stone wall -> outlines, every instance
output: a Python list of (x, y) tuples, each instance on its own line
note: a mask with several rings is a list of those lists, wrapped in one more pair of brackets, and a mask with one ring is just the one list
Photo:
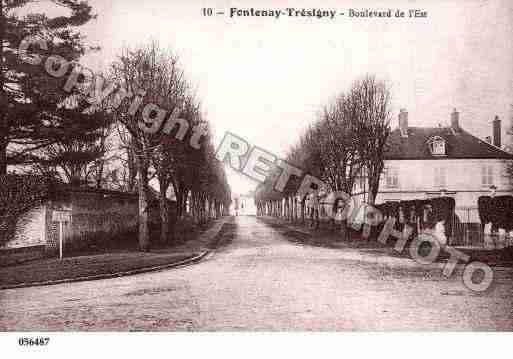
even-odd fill
[(45, 245), (46, 241), (44, 229), (45, 227), (44, 215), (45, 211), (45, 206), (39, 206), (24, 214), (17, 222), (14, 238), (1, 246), (0, 249), (10, 249), (24, 247), (38, 246)]
[[(45, 246), (49, 252), (58, 250), (61, 227), (59, 222), (55, 221), (52, 214), (56, 211), (69, 213), (72, 219), (68, 222), (63, 222), (62, 228), (66, 247), (82, 247), (91, 242), (108, 241), (129, 233), (137, 234), (138, 218), (138, 194), (124, 192), (89, 189), (72, 189), (68, 188), (57, 190), (50, 200), (42, 205), (33, 209), (18, 220), (15, 236), (1, 247), (0, 250), (8, 250), (40, 246)], [(158, 201), (153, 200), (149, 209), (150, 217), (150, 226), (155, 227), (159, 225), (159, 212)]]
[(136, 232), (138, 221), (138, 198), (136, 194), (99, 190), (70, 190), (59, 194), (59, 196), (47, 204), (48, 209), (47, 226), (47, 249), (58, 248), (59, 235), (61, 228), (60, 223), (53, 220), (52, 215), (53, 211), (64, 211), (71, 214), (71, 222), (64, 222), (62, 226), (66, 247), (85, 247), (89, 242), (108, 241), (130, 232)]

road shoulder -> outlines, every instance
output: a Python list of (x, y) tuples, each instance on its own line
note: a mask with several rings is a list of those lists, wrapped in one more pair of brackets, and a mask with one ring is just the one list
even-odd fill
[(179, 267), (199, 262), (218, 246), (222, 237), (218, 236), (224, 224), (229, 221), (230, 217), (224, 217), (216, 221), (204, 232), (194, 239), (175, 247), (163, 248), (149, 252), (132, 252), (112, 253), (66, 258), (61, 261), (57, 259), (46, 259), (24, 264), (0, 268), (0, 289), (7, 289), (75, 282), (119, 277)]

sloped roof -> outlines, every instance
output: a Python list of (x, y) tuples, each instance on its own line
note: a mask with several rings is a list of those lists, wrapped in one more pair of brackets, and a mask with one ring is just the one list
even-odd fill
[[(461, 128), (456, 132), (447, 127), (408, 127), (408, 137), (403, 137), (399, 129), (392, 130), (387, 143), (388, 147), (385, 153), (385, 159), (513, 159), (513, 155), (474, 136)], [(428, 146), (428, 141), (435, 136), (439, 136), (445, 139), (447, 156), (432, 155)]]

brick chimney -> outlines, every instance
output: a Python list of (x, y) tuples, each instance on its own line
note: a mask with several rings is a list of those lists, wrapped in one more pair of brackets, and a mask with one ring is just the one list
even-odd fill
[(404, 109), (400, 109), (400, 112), (398, 116), (399, 128), (402, 136), (404, 137), (408, 137), (408, 114), (407, 110), (403, 108)]
[(500, 148), (501, 146), (501, 121), (498, 116), (495, 116), (495, 118), (493, 121), (493, 145)]
[(458, 112), (455, 107), (453, 111), (451, 114), (451, 126), (452, 130), (456, 132), (459, 131), (460, 128), (459, 123), (459, 112)]

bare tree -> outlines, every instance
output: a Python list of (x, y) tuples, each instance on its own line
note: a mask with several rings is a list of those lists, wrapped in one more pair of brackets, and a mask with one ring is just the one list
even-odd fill
[(330, 185), (332, 190), (337, 191), (343, 191), (351, 196), (356, 178), (362, 164), (361, 158), (358, 154), (355, 129), (356, 129), (355, 118), (349, 115), (349, 106), (346, 96), (342, 94), (337, 97), (332, 105), (325, 107), (323, 116), (320, 123), (319, 135), (320, 137), (319, 141), (323, 146), (322, 153), (328, 164), (326, 170), (326, 176), (325, 181)]
[(131, 142), (131, 136), (124, 126), (117, 124), (116, 128), (117, 136), (119, 143), (118, 149), (120, 152), (116, 159), (120, 162), (120, 166), (122, 178), (118, 179), (119, 186), (125, 190), (131, 192), (135, 192), (137, 173), (137, 167), (135, 159), (134, 147)]
[[(322, 109), (317, 118), (306, 130), (300, 138), (296, 146), (292, 148), (287, 157), (288, 161), (296, 166), (301, 168), (307, 173), (320, 179), (329, 186), (328, 190), (335, 191), (342, 191), (349, 195), (353, 194), (356, 180), (366, 171), (369, 188), (369, 202), (374, 203), (379, 187), (379, 181), (384, 165), (384, 155), (388, 137), (390, 133), (390, 90), (385, 82), (377, 80), (375, 76), (367, 75), (354, 82), (348, 91), (337, 96)], [(272, 188), (274, 181), (269, 181), (257, 187), (256, 198), (260, 213), (275, 213), (276, 205), (279, 208), (282, 199), (297, 191), (298, 185), (292, 185), (282, 193), (278, 193)], [(304, 220), (304, 199), (301, 199), (301, 216)], [(346, 224), (342, 223), (343, 237), (346, 232)]]
[[(199, 113), (199, 104), (189, 92), (190, 87), (184, 76), (184, 72), (179, 67), (177, 57), (171, 53), (163, 54), (163, 62), (167, 65), (161, 73), (160, 84), (155, 89), (160, 97), (162, 106), (174, 114), (173, 119), (178, 119), (175, 125), (170, 117), (165, 125), (164, 137), (160, 140), (160, 145), (152, 153), (151, 157), (152, 165), (155, 171), (155, 175), (159, 183), (159, 194), (161, 227), (160, 236), (160, 242), (167, 242), (170, 236), (175, 237), (171, 227), (169, 201), (167, 194), (170, 186), (172, 186), (176, 176), (177, 167), (185, 165), (186, 153), (192, 150), (188, 144), (188, 140), (195, 121)], [(172, 189), (176, 192), (176, 187)], [(185, 133), (184, 137), (180, 136)]]
[[(141, 250), (145, 251), (149, 250), (150, 244), (148, 223), (149, 219), (149, 174), (153, 153), (161, 139), (160, 131), (164, 125), (164, 117), (174, 110), (173, 106), (177, 106), (175, 99), (183, 94), (183, 85), (179, 84), (178, 78), (183, 78), (183, 72), (176, 67), (176, 58), (160, 48), (155, 41), (148, 45), (134, 50), (126, 49), (112, 67), (112, 78), (123, 87), (116, 92), (113, 100), (116, 119), (123, 124), (130, 135), (130, 149), (134, 157), (138, 175), (139, 215), (139, 245)], [(143, 113), (146, 110), (146, 116), (152, 119), (151, 130), (145, 125)]]
[(353, 130), (357, 149), (357, 153), (361, 161), (361, 171), (365, 171), (365, 175), (367, 179), (369, 195), (367, 200), (369, 204), (374, 204), (379, 188), (380, 177), (384, 168), (384, 159), (387, 143), (391, 130), (390, 126), (391, 114), (391, 92), (389, 86), (383, 81), (377, 80), (375, 75), (367, 75), (354, 82), (345, 100), (346, 117), (351, 118), (351, 122), (355, 127)]

